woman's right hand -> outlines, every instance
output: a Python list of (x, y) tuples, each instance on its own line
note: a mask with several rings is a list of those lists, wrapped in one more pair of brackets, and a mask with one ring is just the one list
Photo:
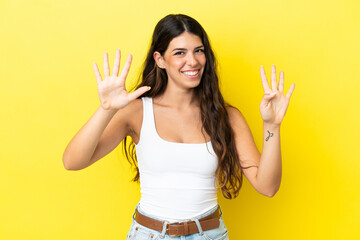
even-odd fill
[(127, 93), (125, 86), (125, 81), (129, 71), (132, 59), (132, 55), (130, 53), (124, 67), (121, 72), (120, 76), (118, 76), (119, 69), (120, 63), (120, 51), (121, 50), (117, 49), (113, 69), (112, 76), (110, 76), (109, 66), (108, 59), (108, 55), (106, 51), (104, 54), (104, 80), (102, 80), (99, 70), (95, 62), (93, 64), (94, 69), (98, 85), (98, 92), (101, 103), (101, 107), (106, 110), (113, 109), (118, 109), (123, 108), (127, 105), (132, 101), (150, 89), (150, 87), (146, 86), (141, 87), (135, 91), (131, 93)]

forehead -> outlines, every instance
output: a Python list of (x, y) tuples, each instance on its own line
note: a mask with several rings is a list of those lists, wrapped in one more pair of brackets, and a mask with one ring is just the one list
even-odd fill
[(190, 49), (203, 45), (200, 37), (194, 34), (186, 32), (185, 32), (172, 39), (169, 44), (168, 49), (171, 50), (175, 48), (188, 48)]

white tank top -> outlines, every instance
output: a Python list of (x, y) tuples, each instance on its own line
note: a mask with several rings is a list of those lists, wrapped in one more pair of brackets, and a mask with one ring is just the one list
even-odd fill
[(204, 143), (177, 143), (164, 140), (158, 134), (156, 130), (154, 118), (152, 98), (146, 97), (142, 97), (143, 105), (143, 118), (139, 142), (135, 145), (140, 177), (141, 198), (139, 204), (139, 208), (148, 215), (173, 222), (190, 219), (198, 215), (203, 214), (217, 205), (217, 186), (215, 178), (215, 173), (218, 163), (218, 159), (212, 147), (211, 141)]

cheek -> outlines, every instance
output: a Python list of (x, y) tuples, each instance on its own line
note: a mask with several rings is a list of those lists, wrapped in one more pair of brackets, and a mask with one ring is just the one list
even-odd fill
[(207, 56), (203, 55), (199, 58), (199, 62), (204, 66), (206, 63), (206, 57)]
[(182, 67), (184, 65), (183, 61), (184, 63), (184, 61), (180, 59), (175, 59), (177, 60), (172, 61), (170, 67), (171, 68), (173, 69), (171, 70), (175, 70), (175, 71)]

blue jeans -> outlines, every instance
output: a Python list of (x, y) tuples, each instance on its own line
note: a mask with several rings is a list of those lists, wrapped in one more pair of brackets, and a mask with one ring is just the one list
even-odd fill
[[(132, 217), (133, 218), (130, 230), (127, 235), (127, 240), (229, 240), (228, 231), (223, 220), (222, 215), (222, 211), (220, 205), (217, 206), (203, 214), (202, 214), (187, 221), (195, 221), (198, 227), (199, 231), (200, 232), (184, 236), (171, 237), (165, 233), (168, 222), (164, 220), (157, 218), (152, 217), (154, 219), (165, 222), (162, 232), (157, 231), (146, 227), (141, 225), (135, 221), (134, 214), (135, 216), (136, 208), (142, 214), (146, 216), (151, 217), (138, 208), (139, 204), (138, 204), (135, 209), (134, 213)], [(219, 207), (221, 212), (219, 220), (221, 225), (217, 228), (203, 231), (200, 224), (199, 219), (209, 215), (217, 210), (217, 207)]]

